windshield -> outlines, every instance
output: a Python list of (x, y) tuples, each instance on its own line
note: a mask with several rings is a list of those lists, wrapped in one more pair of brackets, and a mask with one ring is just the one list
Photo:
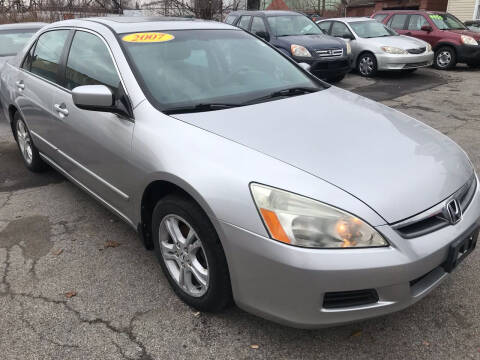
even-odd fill
[(283, 36), (300, 35), (308, 35), (323, 34), (319, 27), (310, 19), (302, 15), (284, 15), (280, 16), (271, 16), (266, 18), (271, 28), (274, 35), (279, 37)]
[(21, 50), (29, 39), (36, 33), (38, 29), (29, 29), (27, 30), (8, 30), (0, 31), (0, 56), (12, 56), (17, 54), (17, 52)]
[(275, 91), (300, 87), (320, 89), (319, 83), (300, 70), (283, 56), (262, 41), (243, 31), (233, 30), (177, 30), (160, 33), (161, 41), (153, 42), (130, 42), (124, 40), (133, 39), (140, 34), (121, 35), (122, 43), (133, 64), (134, 70), (140, 82), (152, 99), (162, 111), (180, 107), (213, 104), (241, 105), (267, 95)]
[(430, 19), (434, 22), (438, 29), (443, 30), (462, 30), (467, 29), (463, 23), (452, 15), (448, 14), (432, 14), (428, 16), (430, 17)]
[(389, 28), (376, 20), (366, 21), (349, 22), (349, 24), (353, 30), (356, 34), (358, 36), (362, 38), (374, 38), (379, 37), (394, 36), (399, 35), (395, 31)]

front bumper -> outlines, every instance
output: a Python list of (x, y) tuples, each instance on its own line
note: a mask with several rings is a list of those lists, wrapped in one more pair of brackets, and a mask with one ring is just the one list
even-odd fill
[[(221, 221), (222, 241), (227, 257), (235, 302), (240, 307), (259, 316), (290, 326), (302, 328), (316, 328), (342, 324), (387, 314), (403, 309), (421, 299), (439, 284), (448, 275), (441, 266), (446, 260), (450, 244), (458, 238), (480, 224), (480, 197), (478, 187), (476, 193), (462, 220), (454, 226), (449, 226), (424, 236), (407, 240), (403, 238), (388, 225), (376, 227), (389, 241), (392, 246), (385, 248), (348, 249), (309, 249), (290, 246), (258, 235)], [(366, 305), (337, 308), (323, 308), (324, 293), (359, 290), (374, 289), (378, 292), (378, 302)]]
[(385, 53), (375, 54), (377, 59), (378, 70), (398, 70), (411, 69), (430, 66), (433, 64), (434, 53), (431, 51), (416, 55), (412, 54), (404, 55), (399, 55), (389, 54)]
[(322, 79), (326, 79), (330, 78), (344, 75), (348, 73), (351, 69), (349, 56), (341, 56), (343, 57), (329, 59), (307, 58), (293, 58), (298, 62), (303, 62), (308, 63), (311, 67), (310, 72), (316, 76)]
[(456, 47), (457, 59), (458, 62), (463, 63), (478, 65), (480, 64), (480, 45), (475, 46), (473, 45), (462, 45)]

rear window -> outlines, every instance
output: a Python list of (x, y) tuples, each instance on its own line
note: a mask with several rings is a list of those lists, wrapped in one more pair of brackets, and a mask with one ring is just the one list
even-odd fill
[(38, 29), (30, 29), (26, 30), (8, 30), (0, 31), (0, 56), (13, 56), (24, 47), (26, 43)]
[(407, 14), (395, 14), (397, 15), (393, 15), (388, 24), (390, 27), (396, 30), (404, 30), (406, 26), (405, 27), (406, 20), (408, 16)]

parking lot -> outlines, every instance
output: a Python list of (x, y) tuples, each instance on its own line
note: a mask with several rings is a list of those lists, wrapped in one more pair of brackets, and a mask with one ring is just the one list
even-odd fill
[[(29, 173), (24, 167), (7, 123), (2, 120), (0, 127), (0, 338), (1, 358), (10, 359), (226, 359), (234, 358), (301, 359), (480, 359), (480, 251), (476, 251), (435, 291), (417, 304), (399, 313), (341, 327), (310, 331), (287, 328), (250, 315), (235, 307), (216, 315), (199, 313), (185, 305), (171, 290), (152, 252), (145, 250), (138, 237), (129, 227), (76, 187), (53, 171), (41, 175)], [(468, 153), (476, 168), (480, 170), (480, 86), (480, 70), (459, 67), (447, 73), (424, 68), (412, 74), (383, 74), (374, 79), (367, 79), (351, 73), (339, 86), (369, 97), (419, 119), (452, 138)]]

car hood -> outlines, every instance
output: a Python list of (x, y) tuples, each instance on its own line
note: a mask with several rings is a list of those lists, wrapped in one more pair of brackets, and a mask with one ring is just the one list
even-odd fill
[(397, 47), (403, 49), (409, 49), (421, 47), (426, 47), (426, 43), (423, 41), (412, 37), (402, 36), (391, 36), (372, 38), (362, 39), (362, 41), (368, 41), (369, 43), (373, 43), (379, 46), (388, 46)]
[(294, 44), (303, 46), (309, 49), (330, 49), (333, 47), (338, 47), (342, 48), (345, 46), (343, 41), (327, 35), (320, 34), (318, 35), (305, 35), (287, 36), (277, 37), (277, 41), (278, 41), (287, 45), (291, 45)]
[[(389, 223), (396, 222), (420, 213), (445, 199), (467, 182), (474, 171), (467, 156), (452, 140), (424, 124), (393, 109), (341, 89), (332, 87), (316, 93), (248, 106), (224, 110), (198, 113), (178, 114), (174, 117), (280, 160), (320, 178), (344, 190), (366, 203)], [(252, 181), (262, 181), (253, 177)], [(232, 172), (235, 166), (232, 162)]]
[(480, 33), (474, 31), (468, 30), (464, 29), (466, 30), (448, 30), (448, 31), (462, 35), (465, 35), (473, 37), (476, 41), (480, 40)]

